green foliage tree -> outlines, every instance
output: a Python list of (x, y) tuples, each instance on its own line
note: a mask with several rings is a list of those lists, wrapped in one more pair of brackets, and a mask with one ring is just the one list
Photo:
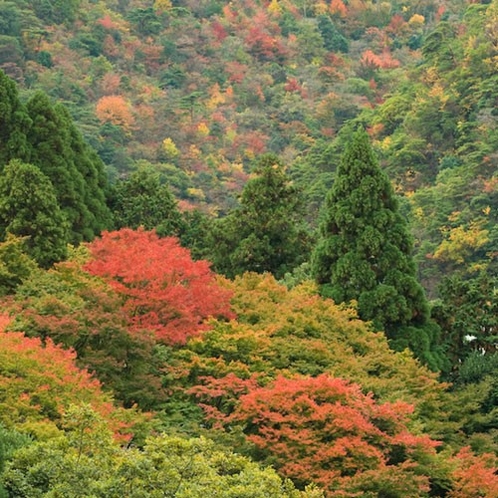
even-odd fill
[(270, 272), (279, 278), (306, 260), (310, 237), (303, 227), (303, 206), (299, 191), (290, 183), (280, 160), (273, 154), (261, 156), (255, 169), (256, 176), (247, 183), (242, 193), (240, 205), (214, 225), (212, 236), (212, 259), (215, 269), (229, 277), (252, 271), (259, 273)]
[(465, 360), (475, 352), (474, 361), (478, 360), (481, 355), (484, 363), (484, 356), (496, 353), (498, 349), (498, 283), (497, 278), (490, 275), (485, 271), (472, 278), (465, 278), (457, 274), (447, 277), (442, 283), (439, 290), (440, 299), (433, 311), (434, 317), (440, 325), (443, 333), (443, 338), (454, 372), (465, 364)]
[(318, 22), (318, 28), (322, 36), (325, 48), (330, 51), (347, 53), (349, 50), (349, 43), (346, 37), (343, 36), (332, 21), (328, 15), (320, 15), (317, 20)]
[(79, 175), (83, 178), (83, 201), (87, 209), (90, 214), (81, 230), (81, 235), (85, 241), (92, 240), (95, 236), (99, 235), (102, 230), (111, 228), (112, 222), (112, 216), (108, 204), (109, 188), (107, 171), (103, 162), (92, 147), (86, 142), (82, 134), (75, 124), (67, 108), (61, 105), (57, 109), (65, 121), (65, 125), (69, 134), (69, 141), (71, 153), (71, 158)]
[(442, 358), (437, 350), (437, 326), (429, 321), (429, 307), (423, 289), (416, 279), (416, 270), (412, 255), (412, 240), (405, 221), (398, 209), (398, 203), (389, 180), (379, 167), (365, 131), (359, 130), (354, 133), (341, 159), (334, 184), (327, 196), (320, 228), (321, 239), (315, 249), (312, 260), (313, 271), (322, 293), (339, 303), (357, 300), (360, 319), (371, 321), (377, 330), (384, 330), (395, 349), (411, 348), (418, 357), (435, 369), (443, 367)]
[(180, 234), (180, 241), (183, 246), (189, 249), (194, 260), (205, 259), (209, 259), (209, 248), (210, 244), (209, 240), (213, 222), (213, 218), (207, 214), (199, 210), (196, 209), (192, 211), (185, 211), (183, 214), (183, 228)]
[(157, 34), (161, 31), (162, 26), (161, 21), (152, 7), (145, 8), (137, 8), (130, 11), (126, 16), (128, 21), (132, 24), (133, 28), (140, 34), (146, 36)]
[(0, 169), (12, 159), (17, 158), (28, 161), (30, 153), (30, 149), (27, 142), (26, 131), (30, 125), (30, 119), (23, 104), (19, 100), (17, 87), (13, 80), (7, 77), (4, 72), (0, 70)]
[(7, 1), (2, 1), (2, 8), (0, 12), (0, 34), (8, 36), (17, 37), (21, 34), (21, 25), (22, 27), (21, 18), (22, 14), (17, 5), (13, 2)]
[[(16, 450), (32, 442), (32, 440), (28, 435), (19, 433), (14, 429), (8, 429), (2, 425), (0, 425), (0, 473), (4, 471), (6, 463), (12, 456)], [(0, 498), (9, 498), (9, 495), (1, 483), (0, 484)]]
[(38, 17), (48, 23), (55, 23), (60, 24), (66, 22), (71, 22), (75, 20), (77, 11), (80, 4), (80, 0), (32, 0), (31, 5)]
[(7, 234), (6, 240), (0, 243), (0, 296), (4, 296), (9, 294), (13, 294), (19, 285), (24, 281), (30, 277), (32, 273), (36, 270), (37, 266), (36, 262), (26, 254), (26, 238), (17, 237), (11, 234)]
[(155, 229), (159, 236), (177, 235), (185, 228), (182, 216), (178, 209), (176, 201), (167, 184), (162, 183), (160, 175), (149, 167), (141, 167), (125, 179), (117, 182), (114, 187), (112, 206), (116, 228), (129, 228), (136, 229), (142, 227), (147, 230)]
[(27, 135), (32, 148), (31, 161), (53, 182), (59, 203), (70, 224), (70, 242), (75, 243), (92, 239), (101, 229), (109, 227), (110, 215), (105, 200), (106, 181), (102, 163), (92, 151), (85, 145), (81, 136), (75, 127), (67, 110), (62, 105), (53, 105), (47, 95), (41, 92), (36, 92), (27, 103), (27, 109), (33, 123)]
[(74, 406), (69, 409), (64, 421), (64, 434), (49, 441), (33, 444), (16, 452), (3, 477), (3, 483), (10, 496), (38, 497), (67, 496), (117, 498), (125, 496), (129, 498), (152, 497), (200, 498), (205, 496), (225, 498), (249, 497), (254, 498), (319, 498), (323, 496), (319, 490), (297, 491), (290, 481), (284, 481), (271, 468), (263, 469), (248, 459), (221, 449), (206, 439), (185, 439), (164, 435), (149, 438), (142, 450), (135, 448), (121, 448), (112, 440), (103, 420), (87, 406)]
[(35, 166), (23, 163), (18, 160), (13, 160), (4, 169), (0, 176), (0, 236), (4, 239), (10, 234), (22, 237), (27, 237), (26, 244), (27, 251), (42, 267), (48, 267), (66, 257), (68, 238), (68, 228), (66, 219), (58, 204), (54, 187), (48, 178)]

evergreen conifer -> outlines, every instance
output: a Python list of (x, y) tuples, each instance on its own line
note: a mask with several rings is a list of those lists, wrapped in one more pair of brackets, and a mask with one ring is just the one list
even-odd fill
[(4, 166), (12, 159), (17, 158), (23, 160), (29, 160), (30, 148), (27, 141), (26, 133), (31, 123), (27, 111), (19, 99), (17, 87), (14, 81), (7, 77), (4, 72), (0, 70), (0, 169)]
[(359, 317), (372, 322), (375, 329), (384, 330), (395, 350), (410, 347), (418, 357), (435, 369), (443, 367), (436, 346), (439, 328), (430, 320), (428, 303), (422, 287), (416, 279), (416, 269), (412, 254), (412, 239), (405, 220), (398, 210), (398, 203), (388, 178), (379, 167), (371, 147), (368, 136), (364, 130), (357, 130), (348, 144), (340, 162), (335, 181), (326, 199), (320, 227), (320, 240), (313, 254), (312, 263), (313, 272), (323, 294), (338, 303), (357, 301)]
[(68, 113), (61, 105), (52, 105), (46, 94), (37, 91), (27, 103), (28, 112), (33, 122), (28, 134), (28, 139), (32, 147), (31, 160), (52, 183), (55, 189), (58, 202), (70, 225), (70, 242), (76, 244), (84, 240), (90, 241), (104, 228), (109, 228), (110, 214), (106, 205), (103, 190), (105, 179), (103, 175), (103, 166), (95, 155), (92, 160), (88, 147), (85, 146)]
[(269, 272), (279, 279), (306, 259), (309, 241), (309, 237), (301, 222), (304, 218), (302, 199), (299, 192), (290, 182), (278, 157), (272, 154), (267, 154), (260, 157), (255, 168), (255, 177), (247, 183), (242, 193), (239, 206), (215, 224), (212, 233), (212, 259), (215, 269), (231, 278), (247, 271), (260, 273)]
[(118, 229), (126, 227), (136, 229), (142, 227), (147, 230), (155, 229), (159, 236), (179, 235), (185, 225), (176, 201), (167, 184), (161, 182), (160, 175), (152, 169), (147, 167), (141, 167), (124, 180), (118, 181), (114, 188), (112, 204), (115, 224)]
[(49, 179), (35, 166), (23, 163), (18, 160), (13, 160), (4, 169), (0, 177), (0, 237), (3, 241), (10, 234), (27, 238), (25, 244), (28, 254), (43, 267), (48, 267), (66, 257), (68, 238), (68, 224), (58, 204), (54, 188)]

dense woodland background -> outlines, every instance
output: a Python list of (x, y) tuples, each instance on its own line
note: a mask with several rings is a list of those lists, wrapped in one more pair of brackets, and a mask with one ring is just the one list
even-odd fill
[(0, 497), (308, 497), (497, 497), (498, 401), (498, 228), (498, 1), (431, 0), (378, 2), (363, 0), (17, 0), (0, 3)]

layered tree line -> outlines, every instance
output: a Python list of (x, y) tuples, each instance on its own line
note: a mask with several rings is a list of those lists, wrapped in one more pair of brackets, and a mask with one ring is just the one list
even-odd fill
[[(420, 2), (414, 7), (396, 3), (243, 1), (240, 11), (216, 2), (155, 2), (151, 8), (133, 1), (115, 7), (94, 1), (88, 24), (70, 40), (89, 76), (79, 85), (69, 85), (70, 77), (48, 78), (70, 52), (59, 42), (88, 3), (81, 1), (0, 2), (0, 57), (8, 71), (32, 89), (22, 92), (0, 72), (0, 293), (3, 313), (0, 317), (0, 496), (195, 496), (320, 498), (361, 496), (474, 498), (497, 496), (497, 353), (494, 230), (496, 185), (493, 122), (496, 2), (471, 4), (464, 17), (457, 3)], [(84, 124), (100, 157), (84, 141), (67, 109), (34, 88), (45, 84)], [(32, 13), (57, 27), (49, 34), (25, 29)], [(408, 81), (395, 70), (403, 59), (420, 58)], [(94, 110), (101, 126), (97, 135), (88, 132), (96, 124), (86, 105), (94, 90), (100, 98)], [(173, 43), (162, 35), (167, 26), (168, 33), (191, 28), (189, 36)], [(249, 132), (266, 107), (279, 116)], [(208, 71), (211, 46), (227, 57)], [(164, 130), (156, 127), (158, 109), (169, 118)], [(429, 21), (442, 21), (422, 40)], [(265, 150), (284, 151), (285, 161)], [(350, 105), (338, 89), (347, 86)], [(216, 81), (205, 93), (200, 83)], [(160, 91), (153, 79), (161, 71)]]
[[(375, 250), (375, 241), (385, 239), (385, 247), (405, 255), (405, 278), (416, 287), (409, 237), (388, 183), (375, 162), (365, 133), (361, 129), (352, 136), (324, 210), (320, 242), (313, 260), (313, 272), (326, 268), (317, 285), (308, 280), (289, 290), (262, 267), (259, 274), (241, 269), (234, 281), (224, 280), (210, 270), (207, 261), (194, 261), (175, 237), (160, 238), (154, 230), (121, 228), (71, 250), (68, 260), (45, 270), (22, 252), (23, 240), (12, 236), (0, 245), (6, 293), (12, 297), (4, 302), (2, 342), (6, 357), (1, 374), (7, 395), (0, 408), (2, 452), (0, 481), (5, 496), (49, 496), (54, 493), (90, 496), (144, 495), (199, 496), (206, 493), (230, 497), (241, 496), (324, 497), (365, 495), (370, 496), (494, 496), (498, 487), (493, 430), (496, 411), (492, 378), (480, 376), (452, 392), (406, 350), (396, 352), (388, 345), (406, 325), (423, 336), (428, 319), (384, 322), (362, 307), (361, 292), (332, 300), (322, 296), (339, 283), (335, 270), (342, 257), (355, 259), (345, 284), (356, 277), (364, 253), (352, 243), (359, 239), (361, 248)], [(262, 205), (278, 201), (276, 184), (291, 189), (278, 164), (270, 160), (268, 197), (255, 196)], [(380, 268), (398, 271), (396, 281), (378, 271), (376, 285), (392, 285), (400, 300), (421, 295), (395, 286), (402, 275), (395, 261)], [(340, 198), (360, 207), (349, 216)], [(366, 316), (378, 330), (388, 325), (388, 337), (365, 322)], [(265, 177), (259, 175), (247, 186), (249, 192)], [(289, 268), (299, 263), (290, 255)], [(363, 231), (372, 236), (371, 241), (361, 237)], [(114, 407), (111, 396), (125, 408)], [(248, 212), (253, 223), (258, 211)], [(381, 261), (384, 256), (382, 247), (376, 253)], [(368, 251), (366, 260), (377, 268)], [(400, 224), (397, 232), (388, 221)], [(376, 292), (375, 284), (363, 292)], [(22, 381), (10, 374), (15, 369)], [(242, 230), (238, 240), (246, 240)]]
[[(314, 498), (357, 495), (493, 497), (497, 487), (492, 429), (495, 414), (488, 404), (488, 382), (481, 383), (478, 388), (452, 392), (407, 352), (393, 352), (383, 333), (373, 331), (351, 308), (321, 297), (311, 281), (288, 289), (269, 274), (246, 273), (232, 281), (220, 279), (202, 262), (194, 262), (172, 237), (161, 239), (153, 232), (127, 229), (108, 233), (72, 253), (69, 260), (48, 270), (24, 263), (26, 272), (13, 298), (3, 301), (4, 310), (12, 316), (2, 315), (0, 375), (5, 394), (0, 403), (1, 482), (5, 496), (46, 496), (77, 493), (81, 496), (159, 495), (184, 496), (272, 496)], [(9, 255), (23, 261), (10, 242)]]
[[(440, 327), (430, 317), (429, 304), (416, 277), (412, 239), (391, 185), (375, 158), (367, 134), (363, 131), (354, 132), (339, 164), (334, 183), (325, 202), (316, 243), (305, 221), (304, 200), (300, 191), (292, 183), (281, 160), (273, 155), (263, 155), (256, 161), (253, 172), (242, 193), (239, 206), (214, 221), (199, 212), (181, 213), (168, 185), (160, 175), (145, 165), (128, 177), (108, 186), (103, 165), (90, 147), (86, 145), (63, 107), (52, 104), (46, 96), (38, 92), (31, 96), (25, 105), (20, 101), (15, 84), (3, 74), (3, 90), (5, 105), (4, 167), (0, 180), (2, 198), (0, 214), (4, 240), (8, 234), (24, 237), (28, 253), (42, 266), (46, 267), (67, 257), (67, 244), (90, 240), (104, 228), (120, 227), (155, 229), (160, 236), (177, 235), (184, 245), (190, 245), (194, 256), (211, 260), (214, 270), (231, 278), (247, 271), (270, 272), (279, 279), (296, 272), (313, 276), (320, 285), (322, 294), (339, 303), (357, 301), (360, 318), (372, 322), (374, 329), (385, 331), (394, 349), (410, 348), (418, 358), (435, 370), (448, 371), (462, 359), (451, 351), (451, 325), (443, 321), (446, 310), (441, 309), (438, 315), (448, 337), (441, 337)], [(311, 273), (306, 271), (311, 258)]]

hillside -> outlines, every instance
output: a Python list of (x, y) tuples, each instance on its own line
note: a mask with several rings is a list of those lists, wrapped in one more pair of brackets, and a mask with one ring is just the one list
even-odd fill
[(83, 134), (104, 161), (111, 179), (123, 178), (138, 166), (151, 165), (171, 187), (183, 210), (199, 206), (206, 212), (223, 214), (237, 205), (237, 198), (250, 175), (254, 156), (270, 151), (280, 156), (295, 184), (306, 192), (310, 224), (316, 225), (317, 213), (333, 177), (350, 123), (359, 121), (368, 127), (384, 167), (401, 194), (405, 194), (417, 245), (417, 257), (425, 287), (433, 293), (442, 273), (459, 269), (470, 256), (476, 269), (494, 260), (496, 188), (495, 127), (495, 3), (420, 1), (414, 5), (402, 2), (332, 1), (245, 1), (231, 4), (223, 2), (141, 1), (111, 2), (75, 0), (71, 2), (2, 2), (0, 67), (24, 87), (26, 98), (39, 88), (67, 106)]
[[(224, 211), (233, 204), (250, 171), (251, 159), (263, 152), (276, 152), (290, 169), (295, 161), (323, 151), (346, 122), (364, 110), (374, 108), (405, 78), (403, 68), (422, 60), (421, 41), (443, 15), (452, 16), (447, 2), (422, 1), (411, 7), (402, 3), (341, 2), (240, 1), (236, 4), (223, 2), (143, 1), (111, 2), (75, 0), (70, 2), (3, 2), (1, 68), (30, 91), (41, 88), (53, 98), (66, 104), (90, 143), (96, 148), (114, 177), (126, 174), (139, 162), (147, 161), (164, 173), (177, 195), (187, 203)], [(324, 166), (326, 171), (334, 170), (332, 165)]]

